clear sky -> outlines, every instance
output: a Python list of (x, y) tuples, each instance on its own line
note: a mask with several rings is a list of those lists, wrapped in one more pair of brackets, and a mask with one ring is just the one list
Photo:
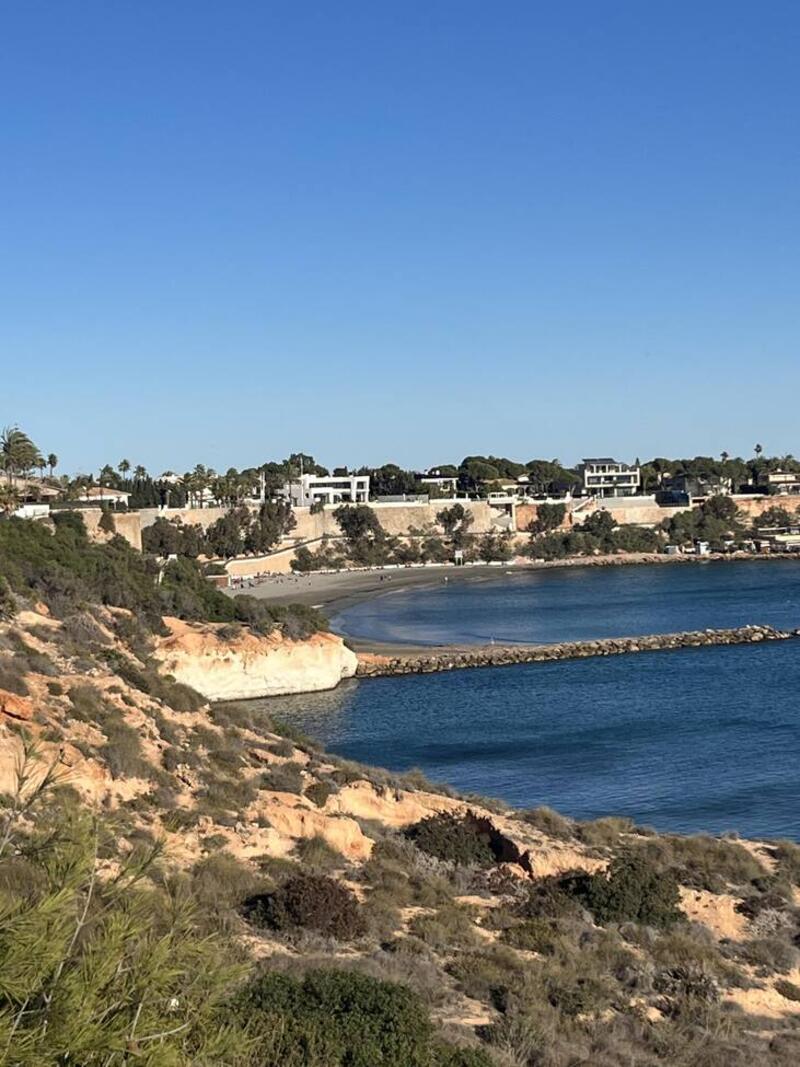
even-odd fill
[(329, 465), (391, 462), (424, 466), (486, 451), (518, 458), (696, 454), (800, 451), (797, 413), (800, 400), (800, 7), (796, 0), (506, 0), (340, 0), (336, 3), (295, 0), (10, 0), (0, 6), (0, 423), (18, 423), (71, 471), (125, 458), (154, 470), (253, 465), (303, 449)]

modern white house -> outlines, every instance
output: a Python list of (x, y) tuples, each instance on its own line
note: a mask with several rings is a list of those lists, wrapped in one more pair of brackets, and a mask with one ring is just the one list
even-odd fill
[(284, 494), (294, 507), (306, 507), (321, 503), (327, 505), (343, 503), (368, 503), (369, 497), (370, 477), (366, 475), (320, 476), (304, 474), (298, 479), (292, 481), (284, 486)]
[(105, 486), (95, 485), (87, 488), (76, 498), (81, 501), (102, 504), (123, 504), (127, 506), (130, 495), (130, 493)]
[(578, 468), (582, 476), (584, 492), (589, 495), (604, 497), (632, 496), (639, 492), (641, 481), (639, 467), (625, 464), (608, 457), (601, 458), (584, 458)]

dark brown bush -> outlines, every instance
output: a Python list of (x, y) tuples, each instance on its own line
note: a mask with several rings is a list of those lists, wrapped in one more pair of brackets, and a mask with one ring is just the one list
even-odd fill
[(425, 819), (408, 828), (404, 835), (423, 851), (441, 860), (463, 866), (488, 867), (497, 862), (497, 855), (492, 846), (492, 834), (490, 824), (470, 814), (459, 816), (448, 813), (441, 813)]
[(327, 876), (312, 874), (301, 874), (288, 878), (273, 894), (263, 894), (251, 898), (246, 904), (246, 914), (253, 923), (283, 932), (306, 929), (341, 940), (351, 940), (365, 933), (366, 923), (357, 899), (348, 889)]

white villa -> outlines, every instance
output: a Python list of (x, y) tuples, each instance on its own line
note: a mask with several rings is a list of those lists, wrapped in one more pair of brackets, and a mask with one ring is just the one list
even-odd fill
[(641, 481), (639, 467), (619, 462), (612, 458), (584, 458), (578, 468), (582, 475), (584, 492), (589, 495), (604, 497), (632, 496), (639, 492)]
[(284, 486), (284, 493), (294, 507), (305, 507), (321, 503), (327, 505), (343, 503), (367, 503), (369, 499), (369, 491), (370, 479), (368, 475), (319, 476), (306, 474)]

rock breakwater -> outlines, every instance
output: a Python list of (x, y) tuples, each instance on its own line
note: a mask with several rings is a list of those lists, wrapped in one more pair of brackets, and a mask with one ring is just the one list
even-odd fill
[(800, 630), (779, 630), (770, 626), (748, 625), (739, 628), (718, 629), (556, 643), (544, 645), (491, 645), (464, 647), (449, 647), (384, 654), (360, 653), (356, 676), (373, 677), (436, 672), (461, 669), (574, 659), (696, 647), (747, 644), (800, 638)]

